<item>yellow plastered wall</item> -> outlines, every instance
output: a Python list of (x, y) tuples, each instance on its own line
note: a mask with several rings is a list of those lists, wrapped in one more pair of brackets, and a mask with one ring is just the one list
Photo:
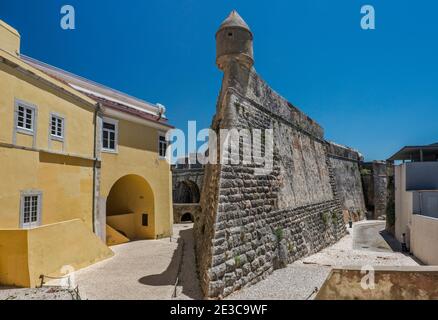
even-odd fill
[(12, 285), (20, 287), (34, 287), (40, 285), (40, 275), (57, 277), (85, 267), (112, 256), (113, 252), (95, 235), (89, 229), (81, 220), (77, 219), (26, 230), (0, 230), (0, 285)]
[(114, 254), (81, 220), (71, 220), (34, 229), (29, 230), (28, 250), (29, 254), (29, 262), (30, 286), (33, 287), (38, 284), (38, 279), (41, 274), (52, 276), (60, 276), (71, 271), (80, 269), (110, 257)]
[[(0, 228), (19, 228), (20, 208), (20, 191), (36, 190), (42, 193), (42, 224), (49, 224), (79, 218), (91, 229), (92, 225), (93, 176), (94, 134), (94, 110), (91, 105), (86, 105), (22, 74), (7, 65), (0, 63), (0, 121), (0, 157), (1, 169), (0, 198)], [(37, 107), (37, 113), (34, 145), (32, 136), (15, 133), (15, 142), (16, 148), (8, 147), (14, 143), (14, 124), (15, 99), (20, 99)], [(66, 120), (64, 146), (60, 147), (59, 142), (49, 141), (49, 121), (51, 112), (64, 116)], [(20, 150), (21, 145), (33, 150)]]
[(135, 226), (136, 222), (136, 217), (135, 213), (127, 213), (129, 214), (115, 215), (107, 216), (107, 225), (119, 232), (123, 232), (130, 240), (133, 240), (137, 238), (136, 230)]
[[(125, 232), (131, 240), (136, 239), (155, 238), (155, 221), (154, 196), (151, 188), (145, 179), (138, 175), (127, 175), (118, 180), (113, 186), (107, 199), (107, 224), (114, 228)], [(142, 225), (142, 214), (148, 214), (148, 223), (146, 227)], [(133, 212), (133, 214), (125, 214)], [(131, 221), (132, 225), (128, 225)]]
[[(92, 106), (87, 105), (59, 92), (52, 88), (20, 73), (10, 66), (0, 63), (0, 86), (2, 94), (0, 96), (0, 117), (2, 121), (0, 128), (0, 142), (12, 143), (15, 123), (14, 124), (15, 101), (20, 100), (35, 106), (37, 110), (36, 137), (35, 147), (41, 149), (46, 149), (54, 151), (58, 151), (61, 149), (58, 142), (54, 141), (49, 142), (49, 136), (50, 116), (52, 112), (65, 118), (65, 129), (64, 152), (90, 158), (94, 156), (94, 110)], [(32, 147), (32, 141), (28, 135), (17, 133), (16, 138), (17, 144)], [(22, 67), (26, 67), (25, 63)]]
[(4, 50), (12, 54), (17, 55), (20, 53), (20, 34), (13, 28), (1, 20), (0, 21), (0, 49)]
[[(125, 195), (134, 193), (138, 203), (132, 205), (134, 209), (122, 207), (118, 208), (127, 212), (110, 212), (113, 216), (122, 213), (137, 212), (135, 219), (136, 229), (136, 238), (145, 239), (171, 236), (173, 219), (171, 175), (170, 166), (166, 160), (159, 159), (158, 152), (158, 144), (159, 130), (143, 125), (120, 119), (112, 118), (118, 120), (118, 154), (102, 153), (101, 186), (101, 196), (107, 199), (113, 186), (125, 176), (135, 176), (139, 178), (130, 181), (126, 180), (124, 188), (128, 190)], [(141, 213), (145, 208), (136, 205), (142, 202), (147, 202), (146, 210), (154, 213), (149, 218), (150, 228), (141, 227)], [(142, 190), (139, 194), (131, 191), (133, 187)], [(111, 203), (109, 210), (117, 205)], [(147, 184), (146, 186), (140, 181), (144, 180)], [(153, 201), (147, 200), (152, 197)], [(143, 199), (138, 198), (143, 195)]]
[(21, 190), (36, 190), (42, 193), (42, 224), (49, 224), (77, 218), (83, 220), (92, 230), (93, 176), (93, 161), (84, 160), (58, 155), (0, 147), (0, 162), (2, 166), (2, 183), (0, 183), (0, 228), (19, 228)]
[(27, 230), (0, 230), (0, 284), (15, 286), (26, 286), (29, 282), (28, 253), (28, 237)]
[(112, 246), (126, 243), (130, 241), (130, 239), (129, 239), (123, 235), (113, 228), (108, 225), (106, 225), (106, 242), (108, 246)]

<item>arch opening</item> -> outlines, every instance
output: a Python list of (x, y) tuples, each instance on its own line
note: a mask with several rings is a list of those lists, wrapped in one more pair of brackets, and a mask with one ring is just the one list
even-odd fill
[(190, 222), (194, 222), (193, 215), (191, 213), (187, 212), (188, 213), (184, 213), (181, 218), (181, 222), (186, 222), (186, 223)]
[[(125, 236), (128, 240), (145, 239), (150, 239), (155, 238), (154, 198), (152, 189), (147, 181), (143, 177), (136, 175), (126, 175), (115, 182), (108, 195), (106, 203), (106, 211), (107, 225), (120, 235)], [(107, 243), (110, 243), (109, 239), (107, 233)]]
[(173, 197), (174, 203), (182, 204), (187, 203), (199, 203), (200, 199), (200, 192), (198, 187), (196, 183), (192, 181), (188, 180), (186, 180), (178, 183), (173, 191)]

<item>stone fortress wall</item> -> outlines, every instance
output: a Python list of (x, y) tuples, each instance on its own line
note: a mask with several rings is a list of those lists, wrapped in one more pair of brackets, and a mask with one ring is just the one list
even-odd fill
[[(222, 298), (241, 288), (258, 282), (265, 278), (277, 268), (281, 268), (298, 259), (317, 252), (336, 242), (346, 234), (342, 208), (361, 206), (359, 197), (346, 195), (346, 190), (342, 189), (340, 194), (337, 189), (342, 183), (342, 176), (347, 176), (353, 188), (359, 188), (357, 181), (359, 174), (355, 161), (335, 156), (341, 151), (324, 140), (323, 128), (271, 89), (260, 77), (252, 66), (252, 34), (246, 24), (234, 11), (221, 26), (216, 36), (218, 49), (217, 64), (224, 73), (223, 82), (211, 128), (219, 134), (220, 129), (272, 129), (274, 138), (272, 169), (259, 176), (255, 172), (263, 167), (255, 164), (235, 164), (221, 162), (221, 152), (217, 153), (219, 165), (210, 164), (205, 167), (201, 197), (201, 214), (194, 226), (197, 265), (202, 290), (207, 298)], [(242, 160), (243, 152), (241, 147), (238, 153), (231, 152), (229, 158)], [(262, 146), (260, 150), (265, 151), (265, 139), (261, 138)], [(242, 138), (241, 145), (249, 143)], [(347, 152), (347, 158), (353, 153)], [(222, 146), (218, 143), (219, 152)]]
[(267, 277), (274, 269), (316, 252), (338, 241), (345, 233), (341, 202), (337, 194), (335, 177), (327, 151), (327, 145), (323, 138), (323, 132), (321, 127), (270, 89), (259, 77), (254, 69), (246, 69), (242, 65), (231, 63), (225, 71), (224, 84), (213, 125), (214, 130), (222, 128), (274, 128), (274, 149), (273, 172), (265, 176), (254, 176), (254, 167), (250, 165), (207, 165), (201, 203), (203, 212), (195, 228), (197, 256), (201, 285), (206, 297), (223, 297), (249, 284), (253, 284)]
[[(363, 160), (362, 155), (357, 151), (348, 147), (331, 142), (326, 143), (328, 157), (333, 170), (337, 188), (341, 202), (344, 216), (344, 220), (347, 224), (350, 219), (353, 221), (359, 221), (365, 218), (367, 210), (364, 195), (364, 189), (360, 171), (360, 166)], [(186, 187), (195, 184), (198, 190), (202, 190), (204, 173), (204, 167), (191, 167), (186, 165), (178, 167), (172, 169), (173, 175), (174, 205), (174, 219), (175, 223), (181, 222), (181, 217), (188, 212), (195, 217), (202, 213), (197, 201), (191, 205), (191, 203), (181, 203), (180, 199), (185, 197), (180, 193), (193, 192), (191, 188)], [(184, 188), (181, 187), (184, 183)]]
[(327, 147), (329, 160), (334, 172), (337, 190), (341, 201), (345, 222), (347, 222), (351, 219), (353, 221), (358, 221), (365, 218), (367, 209), (366, 209), (360, 169), (360, 164), (363, 160), (362, 155), (357, 151), (347, 147), (329, 141)]
[(370, 162), (361, 163), (362, 173), (362, 182), (364, 190), (365, 200), (365, 204), (367, 208), (369, 219), (387, 219), (387, 222), (393, 227), (394, 221), (391, 221), (391, 217), (388, 217), (388, 213), (394, 215), (395, 206), (394, 202), (395, 196), (394, 165), (389, 161), (374, 161)]
[[(350, 219), (353, 221), (359, 221), (365, 218), (367, 210), (364, 195), (364, 189), (363, 182), (361, 178), (360, 167), (364, 165), (362, 156), (357, 150), (332, 142), (325, 142), (330, 163), (333, 169), (337, 188), (341, 202), (344, 215), (344, 219), (347, 224)], [(202, 190), (204, 173), (204, 166), (198, 164), (194, 165), (185, 164), (176, 166), (172, 168), (173, 178), (174, 216), (175, 223), (181, 222), (181, 217), (188, 212), (197, 217), (201, 212), (199, 205), (199, 199), (192, 202), (181, 201), (186, 198), (185, 193), (189, 192), (194, 194), (188, 198), (195, 199), (197, 194)], [(195, 191), (193, 189), (196, 184)]]

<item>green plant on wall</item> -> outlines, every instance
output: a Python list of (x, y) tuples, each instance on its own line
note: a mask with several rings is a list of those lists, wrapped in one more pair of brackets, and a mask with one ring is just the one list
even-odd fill
[(275, 230), (275, 235), (278, 242), (281, 242), (284, 236), (284, 233), (282, 228), (279, 228)]
[(329, 224), (330, 216), (331, 216), (329, 212), (325, 212), (324, 214), (323, 212), (321, 217), (323, 221), (326, 226)]
[(338, 215), (337, 215), (336, 211), (333, 211), (331, 214), (331, 218), (333, 223), (336, 223), (338, 219)]
[(236, 257), (234, 258), (236, 267), (239, 268), (241, 265), (241, 258), (239, 254), (238, 256), (234, 256)]

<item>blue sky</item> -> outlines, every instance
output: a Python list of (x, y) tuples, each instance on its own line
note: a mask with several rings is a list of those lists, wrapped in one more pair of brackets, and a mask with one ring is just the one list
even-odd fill
[[(435, 16), (438, 9), (437, 1), (387, 0), (337, 0), (277, 1), (133, 0), (122, 1), (110, 0), (44, 0), (38, 1), (0, 0), (0, 18), (18, 29), (22, 36), (22, 53), (154, 103), (158, 102), (167, 106), (167, 115), (173, 125), (185, 130), (188, 120), (197, 120), (199, 129), (209, 127), (215, 108), (222, 75), (215, 65), (215, 33), (221, 21), (235, 8), (250, 26), (254, 34), (255, 66), (259, 73), (275, 90), (318, 122), (324, 127), (327, 139), (359, 149), (368, 160), (385, 159), (404, 145), (426, 144), (438, 142), (438, 21)], [(365, 4), (372, 4), (376, 11), (376, 30), (366, 32), (360, 28), (360, 7)], [(60, 8), (67, 3), (76, 8), (76, 30), (66, 32), (60, 28)]]

